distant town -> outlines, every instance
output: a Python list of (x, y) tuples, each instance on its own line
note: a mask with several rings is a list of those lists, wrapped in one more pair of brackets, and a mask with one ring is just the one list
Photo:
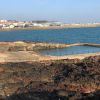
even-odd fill
[(64, 24), (60, 22), (55, 22), (41, 21), (23, 21), (9, 20), (0, 20), (0, 29), (7, 29), (20, 28), (25, 28), (38, 27), (43, 27), (56, 26), (63, 26)]
[(66, 28), (81, 27), (100, 27), (100, 23), (94, 23), (80, 24), (73, 24), (75, 23), (71, 24), (67, 24), (60, 22), (55, 22), (51, 21), (53, 22), (45, 21), (23, 21), (9, 20), (0, 20), (0, 29), (18, 29), (33, 28), (55, 28), (53, 27), (58, 28)]

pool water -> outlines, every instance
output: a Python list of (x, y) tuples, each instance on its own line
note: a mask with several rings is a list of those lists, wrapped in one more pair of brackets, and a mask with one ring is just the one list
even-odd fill
[(59, 56), (69, 55), (76, 54), (80, 54), (91, 53), (100, 52), (100, 48), (98, 47), (84, 46), (73, 46), (75, 47), (71, 47), (59, 49), (54, 49), (40, 50), (39, 52), (44, 55), (46, 55)]

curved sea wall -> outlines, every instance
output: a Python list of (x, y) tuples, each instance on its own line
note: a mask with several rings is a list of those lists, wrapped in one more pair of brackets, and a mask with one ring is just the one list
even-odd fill
[(87, 43), (74, 43), (76, 44), (71, 44), (67, 45), (67, 47), (76, 46), (87, 46), (96, 47), (100, 47), (100, 44)]

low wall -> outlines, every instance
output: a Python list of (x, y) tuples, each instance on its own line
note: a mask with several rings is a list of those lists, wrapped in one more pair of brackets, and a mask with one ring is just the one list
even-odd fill
[(0, 42), (0, 51), (31, 51), (45, 49), (55, 49), (59, 48), (57, 49), (61, 48), (65, 48), (75, 46), (89, 46), (96, 47), (100, 47), (100, 44), (85, 43), (79, 43), (71, 44), (67, 44), (53, 43), (42, 43), (28, 42), (19, 41), (15, 42)]
[(67, 47), (76, 46), (89, 46), (96, 47), (100, 47), (100, 44), (87, 43), (74, 43), (76, 44), (71, 44), (67, 45)]

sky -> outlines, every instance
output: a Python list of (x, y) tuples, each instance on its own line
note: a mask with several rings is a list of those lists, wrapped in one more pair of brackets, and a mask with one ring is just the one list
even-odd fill
[(0, 0), (0, 19), (17, 20), (42, 20), (55, 21), (59, 21), (67, 23), (87, 23), (100, 22), (100, 0)]

